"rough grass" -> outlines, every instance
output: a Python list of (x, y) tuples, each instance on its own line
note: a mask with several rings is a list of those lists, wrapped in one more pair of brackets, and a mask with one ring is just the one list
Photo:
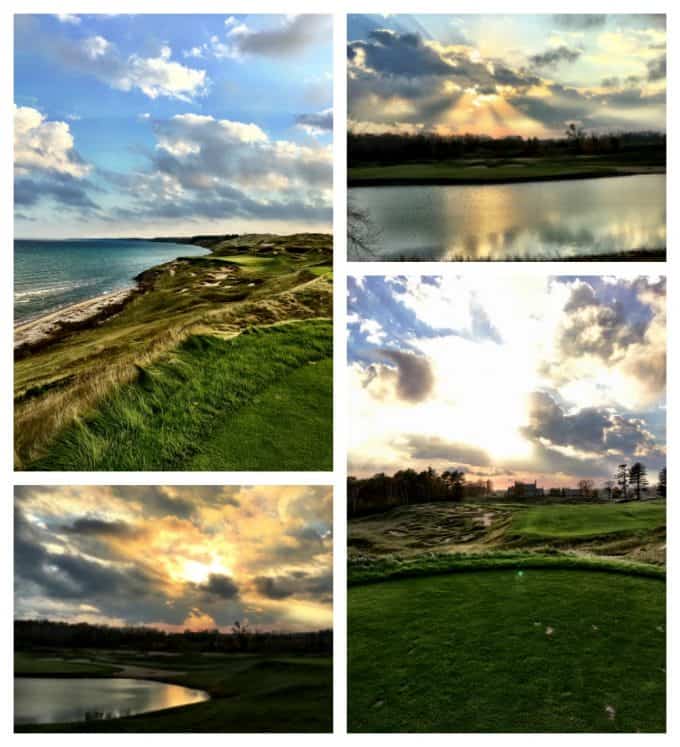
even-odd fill
[(109, 663), (98, 663), (91, 661), (68, 659), (58, 652), (51, 655), (39, 656), (22, 652), (16, 652), (14, 656), (14, 668), (15, 676), (31, 676), (35, 677), (44, 676), (107, 676), (119, 671), (118, 667)]
[(348, 700), (349, 730), (353, 732), (662, 732), (665, 728), (665, 583), (661, 580), (629, 575), (541, 568), (427, 576), (352, 587), (348, 593), (349, 621), (349, 685)]
[[(153, 676), (159, 680), (206, 691), (212, 696), (209, 701), (175, 709), (125, 718), (83, 723), (47, 725), (36, 727), (17, 727), (16, 731), (69, 732), (213, 732), (217, 733), (298, 732), (330, 732), (332, 728), (332, 662), (330, 657), (271, 657), (255, 655), (210, 655), (195, 653), (164, 657), (143, 653), (98, 652), (92, 654), (97, 664), (120, 666), (127, 664), (146, 667), (154, 667), (182, 673)], [(37, 656), (35, 668), (42, 667)]]
[(622, 532), (647, 532), (666, 525), (666, 504), (662, 501), (645, 501), (617, 504), (543, 505), (531, 507), (513, 514), (510, 529), (511, 533), (534, 538), (582, 538)]
[[(316, 407), (330, 408), (332, 377), (330, 367), (322, 362), (332, 357), (332, 323), (328, 320), (312, 320), (252, 329), (228, 341), (214, 336), (192, 336), (170, 355), (148, 367), (139, 367), (135, 381), (118, 387), (100, 402), (97, 408), (66, 428), (53, 442), (46, 456), (29, 465), (32, 470), (106, 470), (261, 469), (265, 462), (270, 470), (313, 470), (331, 462), (331, 420), (317, 417)], [(304, 428), (306, 441), (316, 440), (317, 449), (290, 443)], [(283, 416), (280, 422), (266, 418), (270, 408)], [(299, 406), (300, 423), (295, 421), (294, 407)], [(278, 442), (273, 453), (268, 450), (276, 438)], [(312, 384), (315, 394), (305, 391)], [(241, 430), (258, 427), (259, 432)], [(248, 450), (238, 445), (242, 439)]]

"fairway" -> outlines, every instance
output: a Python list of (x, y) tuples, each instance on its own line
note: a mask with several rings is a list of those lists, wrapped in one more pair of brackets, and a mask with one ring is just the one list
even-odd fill
[(348, 594), (349, 624), (349, 658), (348, 727), (351, 732), (659, 732), (665, 730), (665, 581), (599, 571), (529, 569), (522, 570), (494, 570), (412, 578), (350, 587)]
[(140, 371), (136, 380), (117, 389), (94, 410), (58, 436), (46, 457), (31, 465), (32, 469), (97, 470), (228, 469), (315, 470), (330, 469), (332, 452), (331, 420), (332, 402), (332, 323), (328, 320), (311, 320), (251, 329), (228, 341), (214, 336), (193, 336), (167, 357)]
[[(17, 727), (17, 731), (68, 732), (286, 732), (329, 732), (332, 727), (332, 663), (330, 657), (304, 656), (274, 656), (239, 654), (204, 654), (195, 652), (162, 656), (144, 652), (117, 652), (94, 651), (73, 653), (79, 660), (92, 657), (93, 663), (78, 671), (83, 674), (102, 676), (101, 667), (114, 668), (124, 677), (123, 667), (157, 668), (156, 673), (144, 677), (208, 691), (212, 699), (201, 703), (132, 717), (30, 727)], [(61, 663), (61, 676), (73, 675), (73, 662), (57, 662), (54, 655), (15, 654), (15, 673), (26, 676), (37, 673), (56, 676)]]
[(666, 525), (666, 506), (664, 501), (646, 501), (620, 504), (539, 505), (513, 513), (510, 533), (535, 538), (582, 538), (621, 532), (648, 532)]

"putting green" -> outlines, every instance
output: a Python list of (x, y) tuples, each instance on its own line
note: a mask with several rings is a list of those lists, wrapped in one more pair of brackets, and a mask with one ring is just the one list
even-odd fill
[(353, 732), (660, 732), (665, 730), (665, 581), (602, 571), (526, 569), (452, 573), (356, 586), (349, 588), (349, 730)]

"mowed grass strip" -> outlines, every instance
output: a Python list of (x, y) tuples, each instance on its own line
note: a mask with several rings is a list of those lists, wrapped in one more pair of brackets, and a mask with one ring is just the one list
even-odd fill
[(214, 464), (219, 463), (224, 470), (281, 470), (283, 465), (305, 465), (307, 470), (332, 471), (332, 421), (333, 413), (332, 390), (328, 383), (332, 381), (333, 369), (332, 357), (317, 361), (311, 361), (266, 389), (214, 431), (208, 443), (185, 467), (190, 470), (212, 470)]
[(513, 514), (510, 533), (530, 537), (561, 538), (580, 538), (625, 532), (647, 532), (666, 525), (666, 505), (664, 501), (643, 501), (620, 504), (539, 505)]
[[(140, 371), (135, 382), (121, 386), (101, 403), (96, 410), (67, 428), (55, 439), (47, 455), (33, 463), (30, 468), (37, 470), (170, 470), (191, 469), (190, 463), (204, 451), (211, 453), (210, 463), (202, 464), (201, 469), (259, 469), (260, 460), (271, 460), (265, 444), (257, 443), (257, 433), (250, 434), (254, 450), (242, 465), (213, 442), (215, 438), (225, 449), (245, 435), (231, 424), (239, 411), (276, 383), (309, 365), (332, 357), (332, 322), (321, 319), (251, 329), (230, 340), (209, 336), (192, 336), (162, 361)], [(304, 463), (305, 453), (293, 449), (288, 456), (285, 448), (293, 436), (279, 424), (277, 428), (281, 463), (268, 468), (280, 470), (305, 470), (318, 468)], [(317, 430), (309, 435), (328, 445), (333, 422), (309, 417)], [(315, 382), (317, 388), (331, 398), (332, 380), (329, 369), (322, 366)], [(282, 395), (294, 402), (304, 401), (304, 393), (294, 382)], [(260, 398), (260, 406), (266, 409), (268, 401)], [(304, 418), (304, 407), (300, 405), (300, 414)], [(224, 435), (231, 429), (231, 438)]]
[(665, 582), (661, 580), (596, 572), (542, 569), (519, 572), (504, 570), (415, 578), (353, 587), (348, 590), (349, 628), (349, 731), (356, 732), (657, 732), (665, 730)]

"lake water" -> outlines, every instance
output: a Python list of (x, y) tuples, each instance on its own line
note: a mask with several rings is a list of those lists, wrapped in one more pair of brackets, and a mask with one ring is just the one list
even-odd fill
[(15, 240), (14, 245), (14, 303), (15, 321), (24, 321), (103, 294), (134, 286), (134, 277), (146, 269), (181, 256), (197, 256), (208, 252), (201, 247), (181, 244), (116, 239), (112, 240), (83, 240), (59, 241)]
[(582, 254), (592, 255), (635, 249), (657, 249), (666, 247), (666, 175), (637, 175), (611, 178), (491, 185), (367, 187), (350, 188), (349, 194), (356, 207), (366, 211), (378, 233), (371, 255), (357, 256), (350, 246), (350, 259), (499, 259), (546, 257), (555, 259)]
[(35, 724), (66, 723), (91, 720), (116, 718), (201, 702), (209, 699), (208, 694), (202, 691), (153, 681), (127, 678), (42, 678), (20, 677), (14, 679), (14, 714), (15, 724)]

